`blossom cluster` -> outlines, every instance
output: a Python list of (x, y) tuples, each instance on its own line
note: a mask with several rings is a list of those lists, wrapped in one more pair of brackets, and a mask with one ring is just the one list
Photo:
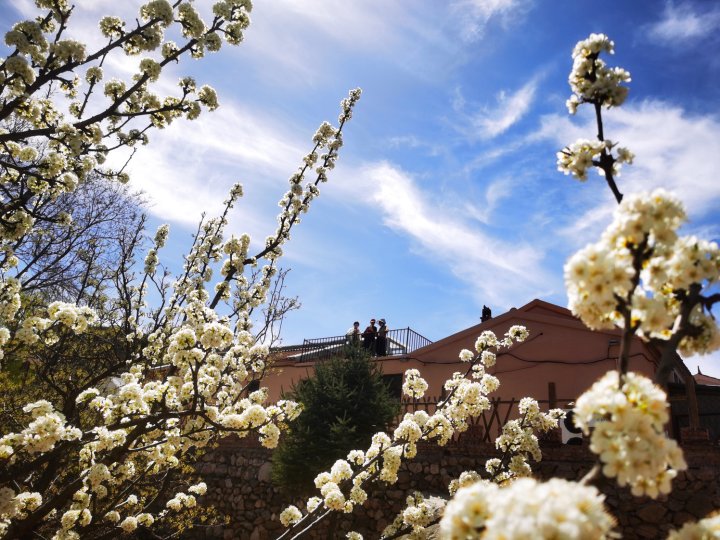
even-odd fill
[[(540, 461), (541, 454), (536, 432), (546, 432), (558, 426), (558, 421), (565, 413), (558, 409), (541, 413), (538, 402), (530, 398), (523, 398), (519, 405), (520, 419), (507, 422), (496, 442), (496, 447), (503, 452), (502, 457), (486, 460), (486, 471), (492, 481), (501, 484), (522, 476), (528, 476), (531, 472), (528, 457)], [(512, 326), (501, 341), (491, 331), (483, 332), (476, 342), (476, 357), (468, 350), (461, 351), (460, 358), (464, 361), (476, 361), (470, 368), (470, 380), (457, 374), (444, 385), (453, 397), (447, 401), (446, 405), (451, 424), (458, 433), (468, 428), (467, 421), (469, 417), (489, 408), (489, 400), (484, 398), (478, 402), (478, 396), (495, 390), (499, 384), (496, 378), (484, 372), (484, 368), (495, 364), (496, 356), (489, 348), (508, 345), (514, 341), (524, 341), (529, 334), (523, 326)], [(425, 538), (427, 533), (425, 527), (436, 518), (443, 506), (434, 501), (432, 505), (417, 493), (407, 499), (407, 506), (384, 532), (383, 536), (391, 536), (399, 531), (409, 531), (411, 538)], [(466, 471), (457, 479), (451, 482), (449, 488), (450, 494), (454, 495), (460, 487), (467, 486), (481, 479), (481, 475), (475, 471)], [(437, 443), (443, 445), (447, 440), (438, 437)], [(481, 381), (473, 383), (472, 379)]]
[(697, 522), (687, 522), (681, 529), (672, 531), (668, 536), (668, 540), (700, 540), (711, 539), (720, 537), (720, 514), (716, 513)]
[[(93, 309), (86, 306), (77, 306), (76, 304), (56, 301), (50, 304), (47, 309), (48, 317), (28, 316), (20, 322), (14, 336), (20, 344), (31, 345), (41, 342), (45, 344), (54, 344), (58, 339), (57, 333), (63, 327), (75, 334), (80, 334), (86, 331), (89, 326), (97, 321), (97, 315)], [(0, 328), (0, 347), (6, 344), (11, 336), (8, 328)], [(19, 308), (19, 296), (17, 305)]]
[[(165, 323), (147, 335), (139, 328), (128, 340), (143, 343), (142, 358), (166, 370), (163, 378), (149, 377), (143, 363), (132, 364), (119, 378), (120, 383), (116, 390), (88, 388), (78, 395), (75, 403), (97, 418), (95, 427), (85, 432), (70, 423), (47, 401), (32, 403), (24, 409), (33, 419), (24, 430), (0, 438), (0, 462), (7, 467), (20, 466), (36, 455), (53, 451), (62, 444), (82, 441), (78, 462), (82, 487), (75, 495), (70, 508), (61, 515), (59, 534), (63, 537), (75, 537), (75, 528), (86, 526), (92, 518), (89, 500), (93, 497), (105, 500), (137, 474), (135, 463), (144, 459), (155, 473), (179, 466), (183, 455), (192, 449), (203, 447), (220, 434), (232, 432), (242, 436), (257, 430), (262, 445), (271, 448), (276, 446), (282, 429), (300, 413), (300, 407), (294, 402), (283, 400), (266, 406), (267, 390), (262, 389), (246, 395), (247, 383), (264, 372), (268, 348), (254, 343), (254, 336), (248, 330), (234, 331), (228, 318), (220, 316), (207, 306), (209, 296), (202, 286), (209, 276), (203, 267), (211, 259), (217, 235), (208, 234), (189, 258), (186, 275), (175, 285), (175, 295), (165, 312)], [(25, 320), (16, 337), (30, 344), (44, 338), (57, 323), (71, 333), (85, 332), (94, 319), (92, 310), (57, 301), (48, 307), (48, 319), (32, 317)], [(178, 493), (167, 502), (166, 509), (154, 516), (140, 511), (144, 503), (137, 495), (127, 504), (106, 507), (104, 520), (129, 533), (139, 525), (148, 525), (172, 512), (194, 507), (196, 502), (193, 494)], [(133, 455), (106, 464), (108, 456), (127, 446), (139, 420), (146, 426), (143, 433), (133, 437)], [(26, 515), (19, 510), (2, 518), (4, 528)], [(166, 240), (167, 228), (160, 228), (154, 243), (159, 249)], [(254, 288), (259, 302), (263, 302), (269, 283)], [(201, 493), (205, 488), (196, 488), (190, 493)]]
[(36, 492), (23, 492), (17, 493), (9, 487), (0, 487), (0, 534), (4, 535), (7, 521), (18, 518), (22, 519), (27, 513), (35, 510), (42, 504), (43, 500), (41, 494)]
[(558, 427), (558, 422), (565, 414), (562, 409), (553, 409), (547, 412), (542, 412), (537, 401), (527, 397), (520, 400), (519, 407), (520, 418), (506, 422), (499, 437), (495, 440), (496, 448), (504, 453), (505, 458), (492, 458), (487, 461), (485, 467), (493, 481), (500, 483), (519, 477), (530, 476), (532, 471), (527, 459), (531, 458), (535, 461), (540, 461), (542, 456), (536, 431), (542, 434)]
[[(465, 471), (458, 478), (451, 481), (448, 489), (451, 497), (455, 497), (459, 490), (473, 486), (496, 485), (508, 485), (517, 478), (531, 475), (531, 469), (527, 461), (530, 456), (538, 461), (542, 458), (535, 431), (544, 432), (557, 427), (559, 418), (563, 416), (564, 411), (557, 409), (544, 413), (540, 411), (538, 402), (530, 398), (523, 398), (518, 406), (522, 419), (509, 421), (503, 428), (502, 433), (496, 440), (496, 446), (502, 453), (502, 457), (487, 459), (485, 468), (488, 478), (484, 479), (482, 475), (476, 471)], [(383, 537), (393, 537), (400, 531), (410, 533), (410, 538), (423, 539), (427, 537), (427, 526), (435, 522), (445, 505), (435, 500), (426, 500), (419, 492), (407, 498), (407, 506), (383, 532)], [(481, 526), (475, 517), (465, 515), (460, 520), (468, 520), (459, 525), (461, 532), (455, 531), (458, 536), (446, 536), (450, 538), (475, 538)], [(455, 506), (454, 510), (450, 509), (445, 512), (455, 512), (462, 513), (466, 511)], [(476, 527), (470, 527), (469, 523), (476, 523)]]
[(598, 455), (603, 464), (603, 473), (610, 477), (617, 477), (618, 484), (622, 486), (629, 485), (636, 496), (646, 495), (654, 498), (671, 491), (671, 483), (678, 471), (687, 468), (682, 451), (675, 440), (668, 438), (663, 431), (669, 417), (665, 393), (641, 375), (630, 372), (623, 377), (620, 386), (618, 372), (608, 372), (577, 400), (574, 410), (576, 424), (587, 434), (591, 433), (590, 449)]
[[(189, 322), (171, 335), (164, 361), (177, 368), (176, 374), (161, 381), (144, 379), (142, 367), (134, 365), (121, 378), (123, 382), (114, 394), (103, 395), (95, 388), (87, 389), (78, 396), (77, 402), (98, 413), (102, 424), (84, 437), (87, 441), (78, 458), (84, 487), (74, 495), (72, 507), (61, 517), (62, 529), (67, 536), (75, 526), (85, 526), (91, 518), (89, 507), (90, 493), (102, 500), (134, 475), (134, 460), (143, 453), (155, 472), (179, 466), (179, 458), (192, 447), (202, 447), (210, 441), (210, 424), (220, 425), (225, 432), (235, 432), (244, 437), (252, 430), (259, 430), (261, 443), (270, 448), (277, 444), (280, 428), (299, 415), (300, 409), (294, 402), (282, 401), (265, 407), (266, 391), (257, 391), (244, 398), (242, 381), (248, 374), (256, 352), (248, 352), (253, 348), (251, 336), (246, 332), (240, 334), (241, 341), (235, 341), (232, 332), (218, 322), (209, 323), (191, 319), (191, 315), (208, 314), (207, 310), (191, 301), (185, 312)], [(50, 452), (62, 441), (79, 441), (84, 434), (81, 430), (67, 423), (63, 415), (46, 400), (25, 406), (25, 411), (34, 419), (23, 431), (6, 435), (0, 439), (0, 458), (8, 467), (35, 454)], [(166, 420), (154, 420), (155, 428), (147, 431), (138, 441), (134, 457), (107, 466), (104, 462), (107, 455), (125, 444), (138, 418), (153, 418), (153, 412), (160, 405), (165, 412)], [(195, 496), (179, 493), (167, 502), (167, 511), (177, 511), (195, 506)], [(210, 403), (183, 424), (179, 424), (174, 414), (192, 409), (192, 403), (200, 399)], [(133, 530), (137, 522), (151, 522), (156, 518), (133, 514), (128, 516), (118, 525), (125, 530)], [(129, 508), (114, 509), (107, 519), (120, 518)], [(206, 488), (203, 484), (189, 488), (192, 493), (203, 494)]]
[(632, 164), (635, 155), (628, 150), (605, 138), (602, 120), (602, 108), (622, 105), (629, 90), (620, 84), (630, 81), (629, 73), (621, 68), (608, 68), (599, 57), (602, 52), (613, 53), (613, 44), (605, 34), (591, 34), (588, 38), (578, 43), (572, 53), (574, 64), (568, 80), (574, 93), (566, 103), (570, 113), (574, 115), (579, 105), (586, 103), (594, 105), (597, 124), (597, 140), (579, 139), (556, 154), (558, 170), (581, 181), (586, 181), (588, 168), (595, 167), (600, 175), (604, 176), (618, 202), (622, 201), (622, 195), (618, 189), (615, 180), (623, 164)]
[(403, 394), (413, 399), (418, 399), (422, 398), (428, 388), (428, 384), (421, 376), (419, 370), (415, 369), (408, 369), (404, 375), (404, 381), (402, 387)]
[[(716, 243), (699, 240), (695, 236), (678, 237), (676, 231), (685, 219), (685, 212), (681, 203), (674, 196), (658, 188), (655, 192), (627, 196), (616, 209), (613, 221), (597, 243), (588, 245), (570, 258), (565, 266), (565, 277), (570, 309), (591, 328), (611, 328), (616, 325), (624, 326), (623, 308), (630, 310), (632, 323), (641, 335), (667, 340), (672, 334), (680, 316), (682, 303), (680, 299), (695, 285), (708, 286), (716, 283), (720, 277), (720, 250)], [(698, 330), (695, 334), (685, 337), (680, 343), (680, 351), (686, 354), (710, 352), (720, 347), (720, 332), (711, 314), (705, 311), (702, 304), (697, 304), (691, 312), (690, 323)]]
[(437, 497), (426, 498), (421, 492), (415, 492), (407, 497), (405, 507), (387, 527), (383, 531), (380, 538), (395, 537), (400, 531), (404, 532), (409, 529), (409, 533), (403, 537), (409, 540), (424, 540), (427, 536), (427, 527), (437, 520), (445, 506), (445, 500)]
[[(558, 170), (567, 175), (571, 175), (581, 181), (587, 180), (587, 171), (592, 167), (596, 167), (599, 174), (605, 176), (605, 169), (601, 167), (600, 158), (603, 154), (609, 157), (609, 153), (615, 146), (610, 140), (598, 141), (580, 139), (557, 153), (557, 160)], [(616, 151), (617, 155), (609, 158), (612, 160), (612, 175), (617, 176), (623, 163), (632, 164), (635, 155), (626, 148), (618, 147)]]
[[(289, 240), (289, 230), (292, 225), (300, 221), (300, 214), (306, 213), (310, 203), (320, 195), (319, 185), (327, 181), (327, 174), (334, 168), (338, 153), (343, 144), (342, 135), (342, 127), (352, 116), (352, 110), (361, 96), (361, 89), (357, 88), (350, 91), (348, 97), (341, 101), (341, 112), (338, 118), (337, 129), (327, 122), (322, 123), (313, 137), (316, 146), (303, 158), (303, 164), (289, 179), (290, 188), (279, 202), (279, 206), (283, 209), (283, 213), (278, 217), (278, 227), (273, 237), (268, 238), (264, 256), (271, 260), (278, 258), (283, 252), (275, 239)], [(316, 176), (315, 181), (303, 184), (307, 175), (311, 170)]]
[(605, 34), (591, 34), (588, 38), (577, 43), (572, 54), (573, 66), (569, 77), (569, 81), (573, 94), (566, 104), (571, 114), (575, 113), (578, 104), (586, 102), (608, 107), (619, 106), (625, 101), (629, 90), (622, 83), (630, 81), (630, 74), (621, 67), (610, 68), (599, 58), (600, 52), (614, 53), (614, 44)]
[[(11, 277), (7, 277), (4, 281), (0, 282), (0, 322), (5, 324), (13, 320), (21, 305), (21, 296), (20, 298), (21, 285), (20, 281)], [(2, 348), (10, 339), (10, 330), (3, 326), (0, 329), (0, 360), (3, 357)]]
[(43, 453), (53, 449), (58, 441), (70, 441), (79, 439), (83, 433), (77, 428), (67, 424), (65, 417), (62, 413), (56, 410), (51, 403), (45, 400), (41, 400), (26, 405), (22, 410), (31, 416), (32, 420), (26, 428), (20, 432), (7, 434), (0, 438), (0, 458), (11, 464), (15, 461), (19, 452), (25, 452), (29, 454)]
[(611, 537), (614, 520), (604, 508), (604, 498), (596, 488), (560, 479), (553, 479), (547, 482), (539, 482), (530, 478), (520, 478), (504, 488), (493, 483), (481, 480), (458, 490), (453, 499), (447, 504), (440, 526), (440, 537), (450, 540), (465, 540), (469, 538), (500, 539), (511, 540), (529, 538), (602, 539)]
[[(687, 466), (676, 442), (666, 437), (664, 427), (669, 418), (665, 393), (643, 376), (627, 371), (630, 339), (636, 334), (655, 343), (663, 352), (658, 372), (660, 379), (671, 369), (667, 361), (678, 350), (683, 354), (706, 353), (720, 348), (720, 332), (711, 311), (715, 296), (702, 296), (705, 290), (716, 285), (720, 274), (720, 251), (717, 245), (692, 236), (678, 237), (677, 230), (685, 220), (685, 210), (677, 198), (662, 190), (624, 197), (613, 180), (621, 163), (632, 163), (634, 156), (627, 149), (619, 148), (612, 154), (614, 144), (604, 138), (601, 108), (622, 105), (628, 90), (621, 84), (630, 80), (629, 73), (621, 68), (608, 68), (599, 56), (602, 52), (613, 53), (613, 43), (604, 34), (594, 34), (578, 43), (573, 52), (574, 64), (569, 79), (573, 94), (566, 104), (572, 115), (581, 103), (594, 104), (598, 129), (598, 141), (578, 141), (558, 154), (558, 169), (584, 181), (589, 167), (596, 167), (605, 178), (618, 203), (612, 222), (598, 242), (588, 245), (568, 260), (564, 270), (570, 309), (592, 329), (623, 327), (619, 373), (609, 372), (578, 399), (574, 410), (576, 424), (591, 435), (591, 450), (599, 455), (604, 475), (616, 478), (621, 486), (630, 485), (633, 494), (655, 497), (670, 492), (672, 479)], [(671, 533), (670, 538), (703, 538), (717, 523), (710, 518)]]

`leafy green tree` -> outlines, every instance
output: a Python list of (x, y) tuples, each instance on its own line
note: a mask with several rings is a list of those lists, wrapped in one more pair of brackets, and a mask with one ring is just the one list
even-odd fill
[(287, 434), (281, 441), (273, 456), (273, 481), (293, 493), (301, 493), (312, 489), (314, 476), (328, 468), (338, 459), (344, 458), (350, 450), (368, 445), (373, 434), (383, 429), (399, 414), (399, 399), (392, 395), (377, 363), (371, 361), (367, 351), (358, 347), (347, 347), (342, 356), (317, 364), (314, 376), (297, 382), (287, 397), (302, 404), (304, 412), (292, 424)]

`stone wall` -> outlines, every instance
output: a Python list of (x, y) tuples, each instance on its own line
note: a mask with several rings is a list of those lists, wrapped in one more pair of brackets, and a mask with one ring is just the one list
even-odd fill
[[(203, 502), (212, 505), (230, 517), (229, 525), (193, 530), (186, 538), (204, 538), (264, 540), (278, 536), (283, 529), (278, 520), (279, 512), (291, 502), (301, 506), (300, 501), (289, 500), (271, 484), (270, 475), (269, 451), (232, 439), (206, 455), (197, 468), (208, 485), (208, 492)], [(720, 509), (720, 448), (707, 443), (684, 446), (689, 468), (675, 479), (672, 494), (657, 500), (633, 497), (629, 491), (604, 478), (599, 478), (595, 484), (606, 495), (609, 508), (618, 521), (617, 530), (627, 539), (664, 538), (669, 529), (678, 527), (687, 521), (700, 519), (715, 509)], [(430, 445), (421, 447), (417, 457), (402, 467), (397, 485), (377, 488), (363, 507), (358, 508), (350, 515), (338, 514), (336, 523), (325, 523), (307, 538), (344, 538), (346, 531), (355, 530), (364, 534), (366, 539), (376, 538), (402, 507), (409, 491), (416, 490), (445, 497), (448, 483), (465, 470), (482, 468), (485, 460), (495, 454), (493, 445), (467, 443), (441, 448)], [(544, 442), (543, 461), (533, 467), (539, 477), (546, 478), (556, 476), (568, 479), (579, 479), (589, 471), (596, 461), (585, 446), (565, 446), (552, 442)], [(333, 534), (327, 527), (335, 525), (338, 533)]]

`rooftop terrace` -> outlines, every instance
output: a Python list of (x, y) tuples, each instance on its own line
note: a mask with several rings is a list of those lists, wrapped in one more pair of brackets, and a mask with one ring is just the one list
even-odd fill
[[(302, 344), (277, 347), (272, 349), (272, 353), (278, 354), (287, 360), (294, 360), (298, 362), (307, 362), (327, 359), (338, 356), (342, 352), (344, 347), (351, 345), (363, 346), (362, 337), (353, 341), (353, 336), (349, 335), (305, 339)], [(430, 340), (408, 327), (406, 328), (389, 330), (387, 333), (385, 354), (380, 356), (400, 356), (409, 354), (432, 343)], [(376, 354), (375, 347), (370, 347), (371, 354)]]

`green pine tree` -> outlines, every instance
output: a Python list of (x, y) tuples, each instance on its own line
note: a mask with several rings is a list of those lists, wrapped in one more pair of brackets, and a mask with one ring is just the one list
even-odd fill
[(307, 494), (314, 488), (313, 481), (318, 473), (330, 468), (337, 459), (345, 458), (350, 450), (368, 448), (373, 434), (385, 428), (399, 413), (399, 399), (392, 396), (377, 364), (371, 361), (367, 351), (359, 347), (347, 347), (342, 358), (336, 358), (317, 364), (314, 376), (300, 381), (294, 386), (286, 397), (302, 403), (304, 410), (281, 440), (273, 455), (273, 465), (272, 476), (275, 483), (293, 494)]

